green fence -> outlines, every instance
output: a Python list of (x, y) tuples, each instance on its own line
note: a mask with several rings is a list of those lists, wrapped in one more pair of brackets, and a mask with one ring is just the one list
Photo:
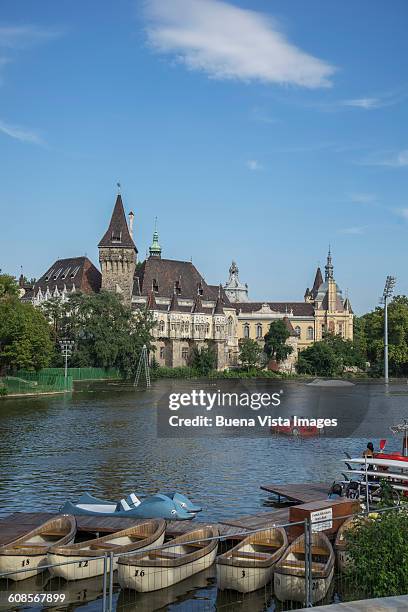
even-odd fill
[(54, 374), (50, 374), (41, 372), (18, 372), (12, 375), (3, 378), (0, 382), (0, 386), (6, 390), (6, 395), (21, 394), (32, 394), (71, 391), (73, 387), (73, 377), (68, 375), (66, 379), (62, 373)]
[[(74, 381), (81, 380), (92, 380), (115, 379), (121, 378), (120, 372), (115, 368), (82, 367), (84, 368), (67, 368), (68, 376), (71, 376)], [(40, 372), (49, 375), (64, 375), (64, 368), (44, 368)]]

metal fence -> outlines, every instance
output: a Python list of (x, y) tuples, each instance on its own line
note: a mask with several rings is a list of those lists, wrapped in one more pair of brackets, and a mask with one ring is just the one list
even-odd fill
[[(83, 367), (79, 368), (67, 367), (67, 374), (71, 377), (73, 381), (82, 380), (93, 380), (116, 379), (121, 379), (120, 371), (115, 368)], [(43, 368), (39, 373), (43, 375), (64, 376), (64, 368)], [(17, 374), (26, 374), (26, 372), (21, 371)]]
[[(65, 610), (86, 609), (104, 612), (152, 612), (176, 603), (184, 610), (260, 611), (273, 610), (279, 612), (343, 601), (350, 601), (371, 595), (363, 592), (347, 567), (349, 560), (338, 533), (335, 546), (324, 534), (330, 527), (327, 518), (312, 523), (308, 520), (222, 536), (190, 540), (187, 533), (181, 543), (171, 540), (138, 553), (130, 552), (125, 555), (116, 555), (112, 552), (98, 556), (78, 557), (56, 564), (48, 564), (47, 557), (42, 561), (39, 572), (21, 561), (21, 567), (0, 575), (0, 610)], [(348, 519), (368, 520), (367, 513), (332, 518), (342, 524)], [(397, 512), (402, 509), (393, 507), (376, 511), (378, 515), (383, 512)], [(250, 534), (250, 542), (244, 546), (240, 542)], [(390, 595), (403, 594), (390, 591)], [(94, 602), (93, 607), (87, 607), (90, 602)]]
[(73, 387), (73, 380), (71, 376), (64, 377), (64, 373), (45, 373), (41, 371), (39, 372), (16, 372), (11, 376), (7, 376), (0, 380), (2, 385), (6, 390), (7, 395), (20, 394), (30, 394), (45, 393), (70, 391)]

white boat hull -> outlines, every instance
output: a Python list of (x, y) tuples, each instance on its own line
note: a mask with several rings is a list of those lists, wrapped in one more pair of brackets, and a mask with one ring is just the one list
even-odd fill
[[(280, 573), (275, 570), (274, 579), (274, 591), (277, 598), (281, 601), (294, 601), (302, 603), (306, 603), (306, 584), (304, 576), (298, 576)], [(334, 567), (326, 578), (312, 578), (312, 604), (316, 603), (324, 599), (328, 591), (334, 575)]]
[(10, 579), (14, 581), (19, 581), (27, 579), (34, 576), (43, 571), (42, 566), (47, 565), (47, 554), (45, 553), (35, 555), (0, 555), (0, 574), (4, 573), (13, 572), (20, 570), (25, 570), (18, 573), (6, 575), (4, 579)]
[(162, 589), (182, 581), (191, 576), (200, 572), (209, 567), (214, 563), (217, 553), (216, 547), (206, 555), (196, 560), (186, 564), (174, 567), (149, 566), (132, 564), (130, 565), (122, 563), (118, 565), (118, 579), (119, 583), (122, 588), (131, 589), (141, 592), (148, 592)]
[[(48, 565), (64, 563), (64, 565), (59, 565), (49, 568), (51, 575), (61, 577), (68, 581), (73, 580), (78, 580), (103, 575), (104, 571), (104, 558), (93, 558), (97, 556), (97, 551), (90, 551), (89, 557), (82, 555), (77, 557), (70, 555), (57, 554), (53, 553), (48, 553)], [(138, 552), (161, 546), (164, 543), (164, 531), (158, 539), (147, 546), (137, 549)], [(117, 570), (118, 562), (118, 556), (113, 557), (113, 571)], [(110, 560), (108, 554), (107, 563), (107, 571), (110, 572)], [(118, 555), (121, 553), (117, 551)]]
[(217, 563), (217, 585), (220, 590), (224, 590), (229, 589), (244, 593), (255, 591), (263, 587), (270, 582), (273, 576), (273, 566), (260, 568), (251, 566), (241, 567), (235, 567), (231, 565)]

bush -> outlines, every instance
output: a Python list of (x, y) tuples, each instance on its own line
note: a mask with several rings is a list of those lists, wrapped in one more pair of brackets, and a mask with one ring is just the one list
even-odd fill
[(6, 386), (5, 386), (2, 384), (0, 384), (0, 397), (2, 397), (3, 395), (3, 397), (7, 395), (7, 390)]
[(362, 521), (346, 535), (346, 549), (350, 562), (347, 572), (349, 580), (354, 586), (354, 592), (348, 594), (354, 598), (370, 598), (394, 596), (408, 593), (408, 513), (405, 509), (401, 511), (389, 511), (381, 513), (376, 520), (368, 521)]

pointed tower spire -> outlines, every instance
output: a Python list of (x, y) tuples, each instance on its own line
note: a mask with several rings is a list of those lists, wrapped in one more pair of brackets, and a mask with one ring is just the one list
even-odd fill
[(157, 304), (155, 298), (154, 292), (152, 290), (148, 293), (146, 305), (147, 309), (152, 310), (156, 310), (157, 308)]
[(213, 314), (225, 314), (223, 308), (223, 304), (221, 294), (222, 296), (222, 286), (220, 283), (218, 291), (218, 296), (215, 305)]
[(123, 203), (120, 193), (117, 196), (115, 204), (108, 229), (99, 243), (98, 247), (133, 248), (137, 253), (137, 250), (130, 234), (126, 219)]
[(175, 291), (172, 296), (169, 308), (169, 311), (177, 311), (179, 310), (179, 306), (177, 296)]
[(319, 288), (323, 283), (323, 278), (322, 273), (320, 267), (318, 267), (316, 271), (315, 277), (312, 289), (309, 295), (313, 298), (315, 298), (318, 292)]
[(327, 262), (325, 266), (325, 279), (326, 283), (329, 279), (333, 279), (333, 268), (331, 252), (330, 246), (329, 244), (329, 248), (327, 258)]
[(157, 229), (157, 217), (155, 217), (155, 226), (153, 236), (152, 243), (149, 249), (149, 253), (150, 257), (154, 257), (161, 258), (161, 254), (162, 250), (160, 245), (159, 242), (159, 237)]
[(199, 295), (197, 295), (195, 299), (195, 301), (192, 308), (192, 313), (203, 313), (203, 309), (201, 299)]

